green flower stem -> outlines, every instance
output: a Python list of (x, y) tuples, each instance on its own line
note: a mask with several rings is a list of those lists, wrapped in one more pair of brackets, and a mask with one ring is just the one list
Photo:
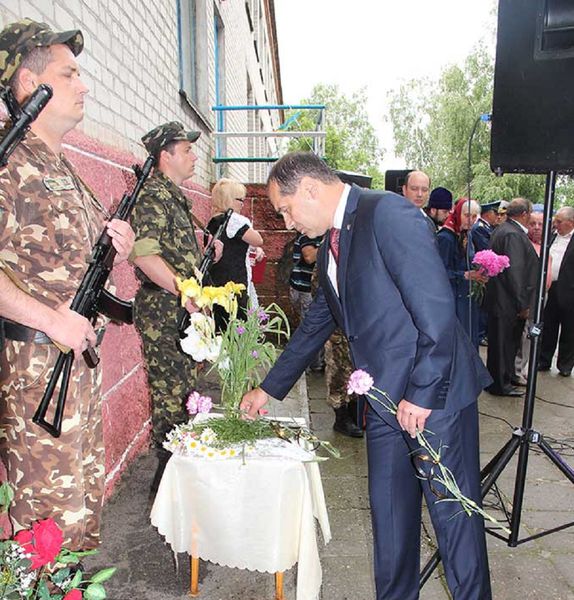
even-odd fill
[[(425, 435), (425, 432), (432, 435), (432, 432), (425, 428), (422, 432), (417, 429), (416, 434), (416, 439), (419, 444), (428, 454), (432, 460), (432, 463), (439, 468), (440, 474), (434, 477), (434, 481), (442, 485), (452, 497), (448, 498), (438, 498), (435, 502), (458, 502), (467, 515), (477, 514), (501, 528), (507, 534), (511, 533), (508, 528), (486, 512), (475, 502), (462, 493), (451, 470), (442, 463), (440, 450), (435, 450)], [(370, 388), (382, 396), (384, 400), (368, 391), (366, 395), (383, 406), (385, 410), (394, 415), (397, 413), (397, 406), (386, 393), (377, 388)]]

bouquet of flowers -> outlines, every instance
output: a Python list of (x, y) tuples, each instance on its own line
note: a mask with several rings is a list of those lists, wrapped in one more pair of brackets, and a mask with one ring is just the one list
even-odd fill
[[(473, 500), (463, 495), (451, 470), (441, 462), (442, 453), (447, 447), (441, 444), (435, 449), (425, 434), (434, 435), (429, 430), (417, 431), (416, 438), (421, 450), (413, 453), (413, 462), (419, 476), (428, 481), (432, 492), (437, 498), (437, 502), (444, 501), (457, 501), (467, 515), (477, 514), (501, 527), (506, 533), (510, 534), (510, 530), (487, 513)], [(365, 395), (378, 403), (389, 413), (396, 415), (397, 407), (387, 393), (375, 387), (373, 378), (365, 371), (360, 369), (353, 372), (348, 382), (347, 393), (352, 394)], [(445, 489), (444, 493), (437, 489), (437, 483)]]
[[(114, 575), (116, 568), (103, 569), (90, 578), (85, 578), (84, 573), (77, 566), (81, 558), (95, 553), (97, 550), (73, 552), (63, 547), (63, 533), (53, 519), (49, 518), (34, 523), (30, 529), (19, 531), (12, 539), (0, 541), (0, 598), (10, 600), (101, 600), (107, 597), (102, 584)], [(12, 498), (10, 485), (4, 482), (0, 487), (0, 500), (4, 511)]]
[[(279, 306), (274, 303), (265, 308), (249, 308), (245, 315), (238, 316), (236, 296), (244, 287), (229, 281), (224, 287), (201, 287), (200, 276), (186, 280), (177, 280), (183, 306), (190, 298), (202, 312), (191, 314), (191, 323), (181, 344), (182, 349), (198, 361), (206, 361), (212, 364), (211, 370), (216, 370), (221, 382), (221, 398), (222, 418), (212, 418), (180, 424), (168, 433), (164, 447), (169, 451), (189, 456), (201, 456), (207, 459), (222, 459), (248, 455), (252, 453), (258, 440), (278, 438), (288, 441), (303, 442), (305, 447), (314, 450), (323, 448), (333, 456), (339, 457), (339, 452), (328, 443), (320, 440), (307, 428), (296, 423), (277, 422), (267, 418), (251, 420), (243, 419), (238, 408), (244, 393), (259, 385), (263, 374), (275, 361), (277, 354), (276, 344), (283, 338), (288, 339), (290, 331), (286, 316)], [(190, 415), (209, 413), (213, 404), (211, 398), (202, 395), (197, 391), (192, 391), (188, 397), (187, 408)], [(215, 303), (223, 306), (229, 315), (227, 329), (220, 334), (216, 334), (214, 321), (209, 312)]]
[[(183, 351), (191, 355), (198, 362), (207, 361), (213, 364), (221, 380), (222, 386), (222, 405), (227, 415), (238, 413), (238, 406), (244, 394), (260, 383), (262, 372), (270, 367), (275, 360), (277, 353), (276, 345), (270, 340), (280, 341), (282, 337), (289, 338), (289, 326), (286, 316), (277, 304), (271, 304), (267, 308), (249, 309), (243, 318), (239, 317), (236, 296), (244, 289), (243, 285), (230, 282), (220, 287), (202, 287), (196, 278), (185, 280), (177, 280), (183, 306), (190, 298), (202, 311), (191, 315), (191, 323), (181, 344)], [(229, 314), (228, 328), (221, 334), (216, 334), (214, 318), (203, 311), (212, 310), (214, 304), (222, 305)]]
[[(483, 250), (476, 253), (472, 261), (473, 267), (480, 273), (489, 278), (498, 276), (502, 271), (510, 266), (509, 257), (505, 255), (499, 255), (491, 250)], [(471, 280), (470, 291), (470, 296), (477, 300), (480, 303), (483, 297), (486, 284), (477, 280)]]

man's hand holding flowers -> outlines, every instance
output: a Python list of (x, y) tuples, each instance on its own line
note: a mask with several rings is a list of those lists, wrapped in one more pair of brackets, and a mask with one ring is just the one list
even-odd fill
[(421, 432), (424, 431), (426, 419), (427, 420), (433, 410), (424, 408), (412, 403), (405, 399), (403, 399), (398, 404), (396, 415), (397, 420), (404, 431), (407, 431), (412, 438), (416, 438), (417, 431)]

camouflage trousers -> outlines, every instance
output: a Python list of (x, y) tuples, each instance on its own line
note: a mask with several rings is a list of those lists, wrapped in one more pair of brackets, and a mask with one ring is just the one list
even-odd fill
[[(55, 438), (33, 423), (32, 418), (44, 392), (59, 350), (51, 344), (42, 345), (7, 340), (0, 378), (0, 453), (7, 469), (8, 477), (16, 493), (10, 512), (15, 531), (30, 527), (34, 521), (52, 517), (64, 532), (64, 545), (73, 550), (96, 548), (99, 543), (100, 524), (105, 478), (104, 446), (102, 428), (99, 369), (88, 369), (82, 359), (76, 359), (73, 364), (62, 424), (62, 432), (60, 438)], [(59, 388), (55, 389), (52, 407), (56, 404)], [(49, 412), (46, 418), (51, 421), (54, 415)]]
[(176, 323), (179, 306), (178, 298), (165, 292), (140, 288), (136, 297), (134, 314), (136, 326), (142, 339), (151, 398), (151, 409), (153, 438), (156, 445), (161, 446), (167, 433), (177, 424), (188, 421), (189, 417), (185, 405), (188, 394), (193, 390), (196, 383), (196, 365), (190, 356), (181, 352), (178, 342), (179, 338)]
[(338, 408), (342, 405), (349, 402), (351, 398), (347, 393), (347, 382), (353, 370), (348, 343), (346, 337), (339, 328), (331, 336), (325, 345), (325, 371), (327, 390), (327, 403), (334, 408)]

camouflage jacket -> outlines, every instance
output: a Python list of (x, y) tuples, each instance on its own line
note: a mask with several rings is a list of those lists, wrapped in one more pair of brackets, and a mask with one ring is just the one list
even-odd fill
[[(159, 255), (180, 276), (184, 278), (193, 276), (193, 266), (198, 265), (201, 255), (191, 217), (191, 204), (177, 185), (157, 170), (145, 183), (136, 203), (131, 222), (136, 238), (132, 257)], [(139, 279), (143, 281), (148, 279), (138, 268), (136, 272)]]
[(53, 308), (64, 302), (73, 298), (86, 270), (93, 246), (102, 229), (107, 213), (81, 181), (68, 161), (62, 155), (56, 156), (44, 142), (29, 131), (26, 139), (17, 146), (5, 168), (0, 169), (0, 267), (6, 270), (33, 296)]

